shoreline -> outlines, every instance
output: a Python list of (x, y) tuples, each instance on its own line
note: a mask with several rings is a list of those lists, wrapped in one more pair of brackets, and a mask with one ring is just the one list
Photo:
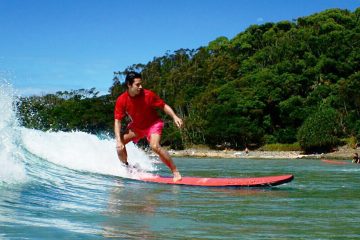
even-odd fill
[(310, 154), (305, 154), (300, 151), (266, 151), (254, 150), (247, 153), (245, 151), (227, 150), (220, 150), (200, 149), (192, 148), (184, 150), (168, 150), (169, 154), (173, 157), (183, 157), (206, 158), (221, 158), (234, 159), (238, 158), (243, 159), (332, 159), (351, 160), (354, 152), (360, 153), (360, 149), (354, 149), (346, 146), (340, 148), (333, 152), (328, 153)]

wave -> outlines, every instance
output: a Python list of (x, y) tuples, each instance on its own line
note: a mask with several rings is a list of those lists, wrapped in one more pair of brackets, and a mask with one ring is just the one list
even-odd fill
[[(75, 170), (110, 175), (127, 177), (128, 173), (127, 169), (120, 162), (117, 156), (115, 148), (115, 141), (112, 139), (102, 139), (95, 135), (79, 131), (71, 132), (45, 132), (37, 130), (22, 128), (21, 133), (23, 144), (26, 149), (33, 154), (45, 160), (64, 167)], [(152, 160), (147, 156), (145, 152), (138, 148), (130, 142), (127, 147), (129, 162), (133, 165), (137, 165), (144, 171), (151, 171), (155, 170)]]
[[(5, 183), (15, 183), (27, 181), (29, 176), (36, 176), (28, 172), (35, 173), (46, 170), (46, 168), (34, 169), (39, 168), (39, 164), (34, 164), (34, 161), (41, 161), (54, 164), (61, 167), (60, 170), (65, 172), (68, 169), (91, 173), (110, 175), (124, 177), (135, 177), (134, 172), (130, 173), (125, 166), (121, 164), (116, 154), (115, 143), (114, 139), (104, 137), (78, 131), (70, 132), (63, 132), (43, 131), (21, 127), (16, 116), (16, 104), (17, 98), (15, 92), (10, 84), (5, 81), (0, 79), (0, 121), (0, 184)], [(156, 170), (154, 162), (144, 151), (130, 142), (127, 146), (128, 158), (130, 164), (135, 165), (140, 169), (139, 173), (152, 171)], [(55, 167), (51, 164), (46, 167)]]
[(16, 117), (15, 106), (15, 94), (10, 84), (5, 81), (4, 79), (0, 79), (0, 147), (0, 184), (5, 183), (14, 183), (21, 182), (25, 181), (26, 177), (25, 170), (23, 162), (24, 156), (18, 147), (17, 147), (20, 139), (19, 134), (17, 130), (18, 125), (19, 125)]

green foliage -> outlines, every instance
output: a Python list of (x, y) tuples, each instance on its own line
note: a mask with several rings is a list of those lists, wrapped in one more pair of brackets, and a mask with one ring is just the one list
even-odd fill
[(358, 141), (355, 136), (351, 136), (351, 137), (343, 139), (341, 140), (343, 141), (351, 148), (356, 149), (358, 144)]
[(189, 49), (181, 49), (155, 58), (146, 64), (135, 64), (122, 71), (114, 72), (113, 84), (109, 90), (109, 95), (99, 97), (92, 91), (79, 90), (22, 99), (20, 106), (20, 114), (25, 126), (46, 129), (70, 130), (75, 129), (94, 132), (101, 131), (113, 132), (113, 107), (117, 96), (125, 90), (122, 85), (125, 74), (131, 70), (142, 71), (144, 87), (154, 90), (185, 120), (185, 127), (181, 132), (171, 123), (167, 124), (163, 134), (163, 144), (178, 148), (201, 144), (211, 146), (226, 145), (232, 148), (243, 149), (245, 145), (258, 146), (271, 143), (292, 144), (298, 142), (307, 151), (327, 150), (336, 145), (339, 137), (360, 137), (360, 7), (353, 12), (347, 10), (331, 9), (292, 21), (284, 21), (251, 26), (231, 39), (219, 37), (208, 44), (195, 50)]
[(329, 151), (339, 143), (339, 131), (340, 127), (339, 120), (339, 115), (335, 109), (329, 108), (323, 108), (325, 109), (320, 109), (308, 117), (300, 128), (298, 134), (298, 140), (302, 148), (307, 152), (316, 152)]
[(98, 92), (94, 92), (95, 89), (86, 90), (82, 89), (69, 92), (58, 92), (55, 94), (48, 94), (41, 97), (35, 96), (19, 99), (21, 100), (18, 107), (20, 115), (20, 119), (25, 127), (46, 130), (52, 129), (56, 131), (60, 130), (63, 131), (80, 130), (93, 133), (106, 131), (112, 128), (113, 124), (113, 105), (108, 96), (97, 97)]
[(163, 144), (170, 147), (171, 149), (180, 150), (184, 149), (184, 147), (181, 134), (175, 127), (174, 125), (169, 125), (164, 128), (163, 133), (164, 136), (162, 140)]
[(263, 146), (261, 148), (262, 151), (301, 151), (301, 148), (299, 143), (295, 142), (296, 143), (288, 144), (266, 144)]

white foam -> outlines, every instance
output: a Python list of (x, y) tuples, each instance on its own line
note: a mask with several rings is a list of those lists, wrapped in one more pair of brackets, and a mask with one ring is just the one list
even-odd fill
[[(119, 176), (129, 177), (129, 174), (126, 168), (120, 162), (117, 156), (115, 146), (115, 141), (112, 139), (101, 139), (94, 135), (82, 132), (45, 132), (37, 130), (22, 128), (22, 140), (25, 148), (34, 154), (53, 163), (72, 169)], [(128, 160), (131, 165), (136, 165), (144, 171), (151, 171), (155, 169), (154, 165), (151, 159), (147, 156), (145, 152), (138, 148), (132, 143), (130, 143), (126, 146), (128, 154)]]
[(47, 132), (19, 127), (18, 121), (16, 117), (16, 98), (12, 86), (4, 78), (0, 76), (0, 185), (3, 183), (10, 183), (22, 181), (26, 178), (26, 170), (25, 165), (27, 153), (22, 150), (24, 148), (33, 154), (45, 160), (61, 166), (76, 170), (127, 177), (134, 177), (142, 172), (147, 172), (155, 170), (155, 165), (145, 152), (138, 148), (131, 142), (126, 146), (128, 154), (128, 160), (131, 165), (135, 165), (140, 170), (129, 173), (128, 169), (121, 164), (116, 154), (115, 143), (114, 139), (101, 139), (95, 135), (82, 132)]
[(22, 160), (23, 160), (23, 156), (20, 151), (18, 145), (19, 136), (18, 132), (16, 128), (18, 124), (14, 107), (14, 92), (11, 85), (4, 80), (5, 79), (0, 79), (0, 146), (0, 184), (4, 182), (7, 183), (19, 182), (23, 181), (26, 177), (25, 169)]

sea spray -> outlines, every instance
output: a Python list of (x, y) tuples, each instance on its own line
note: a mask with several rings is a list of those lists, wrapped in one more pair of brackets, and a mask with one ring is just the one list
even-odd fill
[(14, 91), (11, 85), (5, 80), (0, 78), (0, 147), (0, 184), (5, 183), (13, 183), (20, 182), (24, 180), (26, 175), (23, 160), (24, 160), (24, 156), (19, 145), (19, 139), (20, 139), (18, 126), (18, 122), (16, 117), (15, 100), (15, 96)]
[[(95, 135), (83, 132), (76, 131), (72, 132), (50, 132), (52, 131), (45, 132), (37, 130), (22, 128), (22, 140), (26, 149), (33, 154), (45, 160), (70, 169), (126, 177), (131, 177), (126, 167), (121, 164), (116, 154), (115, 143), (114, 139), (106, 139), (100, 138)], [(128, 159), (131, 164), (137, 166), (143, 171), (150, 171), (155, 170), (152, 160), (140, 149), (132, 143), (127, 144)]]
[[(137, 177), (137, 171), (129, 171), (125, 166), (121, 164), (117, 156), (115, 146), (115, 140), (109, 137), (99, 136), (79, 131), (71, 132), (56, 132), (50, 131), (46, 132), (38, 130), (21, 127), (17, 118), (16, 105), (17, 98), (11, 85), (4, 80), (0, 79), (0, 184), (4, 182), (8, 183), (21, 181), (25, 179), (27, 166), (32, 170), (31, 162), (25, 166), (29, 159), (33, 159), (34, 156), (38, 157), (38, 161), (47, 161), (70, 169), (125, 177)], [(145, 152), (132, 143), (127, 144), (128, 159), (131, 165), (137, 166), (139, 173), (152, 171), (156, 170), (153, 160), (148, 157)]]

